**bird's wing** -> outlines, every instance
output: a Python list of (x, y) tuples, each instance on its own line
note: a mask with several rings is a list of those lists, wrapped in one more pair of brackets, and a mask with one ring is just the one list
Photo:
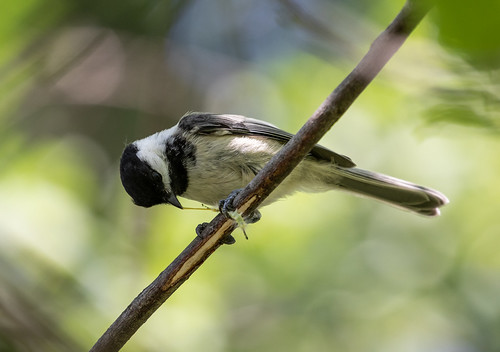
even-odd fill
[[(293, 136), (293, 135), (274, 126), (266, 122), (238, 115), (223, 115), (204, 113), (191, 113), (182, 117), (178, 124), (179, 128), (189, 133), (205, 135), (238, 135), (259, 136), (273, 139), (284, 144), (288, 142)], [(315, 145), (310, 152), (310, 155), (320, 160), (324, 160), (335, 164), (342, 167), (354, 167), (355, 163), (348, 157), (343, 155), (338, 154), (320, 145)]]

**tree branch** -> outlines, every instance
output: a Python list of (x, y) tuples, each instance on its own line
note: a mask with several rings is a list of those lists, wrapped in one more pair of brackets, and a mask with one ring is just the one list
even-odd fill
[[(328, 130), (333, 126), (390, 59), (429, 10), (430, 6), (425, 0), (408, 0), (400, 12), (389, 26), (372, 44), (368, 52), (355, 68), (329, 96), (299, 131), (272, 159), (234, 200), (234, 204), (240, 214), (247, 215), (257, 208), (262, 202), (286, 177), (300, 162)], [(196, 237), (186, 248), (155, 280), (138, 295), (102, 336), (91, 349), (92, 352), (103, 351), (118, 351), (140, 327), (171, 295), (222, 243), (221, 239), (232, 233), (236, 227), (235, 223), (219, 213), (204, 230), (201, 237)]]

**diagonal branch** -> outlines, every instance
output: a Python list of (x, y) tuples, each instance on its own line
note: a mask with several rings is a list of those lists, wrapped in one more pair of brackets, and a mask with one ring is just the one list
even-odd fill
[[(301, 161), (326, 132), (333, 126), (400, 47), (431, 7), (426, 0), (408, 0), (400, 12), (389, 26), (372, 44), (368, 52), (355, 68), (329, 96), (299, 131), (272, 159), (239, 195), (235, 198), (234, 203), (239, 213), (246, 215), (256, 209), (262, 202), (287, 176)], [(235, 223), (219, 213), (204, 230), (201, 237), (196, 237), (176, 259), (147, 287), (139, 294), (93, 346), (91, 351), (118, 351), (140, 327), (176, 290), (222, 243), (221, 239), (232, 233), (236, 227)]]

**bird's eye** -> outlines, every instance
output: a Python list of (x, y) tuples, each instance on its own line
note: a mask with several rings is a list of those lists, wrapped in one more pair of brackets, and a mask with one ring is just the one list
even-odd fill
[(152, 174), (152, 178), (154, 182), (162, 182), (162, 178), (161, 174), (155, 171), (153, 171)]

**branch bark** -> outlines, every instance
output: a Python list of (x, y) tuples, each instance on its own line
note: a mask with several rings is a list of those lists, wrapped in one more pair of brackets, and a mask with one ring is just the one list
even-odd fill
[[(386, 30), (380, 34), (372, 44), (368, 52), (355, 68), (327, 98), (299, 131), (272, 159), (234, 200), (234, 204), (240, 214), (247, 215), (257, 208), (262, 202), (290, 173), (329, 129), (333, 126), (400, 47), (432, 6), (426, 0), (408, 0), (400, 12)], [(232, 233), (236, 227), (235, 222), (218, 214), (204, 230), (201, 237), (196, 237), (172, 263), (147, 287), (136, 297), (89, 351), (118, 351), (146, 321), (190, 276), (222, 243), (221, 239)]]

